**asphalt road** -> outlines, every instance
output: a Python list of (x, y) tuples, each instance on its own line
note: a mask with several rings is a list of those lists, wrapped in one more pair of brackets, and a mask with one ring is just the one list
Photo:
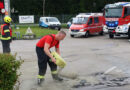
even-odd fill
[[(109, 39), (108, 35), (101, 36), (95, 35), (93, 35), (88, 38), (84, 38), (80, 37), (76, 38), (71, 38), (68, 34), (64, 41), (62, 41), (60, 46), (61, 48), (61, 53), (62, 57), (66, 60), (67, 64), (68, 65), (64, 68), (63, 72), (72, 72), (77, 74), (79, 78), (80, 77), (87, 77), (93, 73), (104, 72), (113, 67), (117, 67), (117, 69), (121, 70), (124, 75), (130, 76), (130, 43), (126, 37), (117, 37), (114, 39)], [(38, 70), (37, 65), (37, 59), (35, 51), (35, 44), (36, 44), (38, 40), (20, 40), (18, 41), (13, 41), (11, 44), (12, 54), (17, 53), (18, 55), (17, 54), (18, 57), (21, 56), (21, 58), (25, 60), (19, 71), (23, 73), (22, 74), (20, 77), (20, 90), (73, 90), (76, 88), (71, 88), (71, 84), (74, 84), (70, 81), (75, 81), (70, 79), (67, 82), (67, 80), (63, 83), (55, 83), (52, 79), (50, 74), (50, 70), (48, 69), (46, 76), (46, 80), (44, 85), (42, 86), (44, 87), (37, 87), (36, 82), (36, 78)], [(130, 90), (130, 85), (125, 85), (127, 86), (119, 87), (93, 87), (82, 87), (75, 89), (78, 90)], [(0, 44), (0, 52), (2, 52), (2, 49)]]

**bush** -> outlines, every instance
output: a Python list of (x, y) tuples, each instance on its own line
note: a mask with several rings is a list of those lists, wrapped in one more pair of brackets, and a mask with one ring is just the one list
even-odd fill
[(68, 28), (67, 24), (61, 24), (61, 27), (67, 29), (68, 29)]
[(17, 71), (20, 67), (20, 65), (21, 65), (23, 61), (19, 60), (20, 61), (16, 60), (16, 56), (11, 55), (7, 54), (0, 54), (0, 90), (13, 90), (13, 88), (16, 83), (19, 76), (19, 73), (18, 75)]

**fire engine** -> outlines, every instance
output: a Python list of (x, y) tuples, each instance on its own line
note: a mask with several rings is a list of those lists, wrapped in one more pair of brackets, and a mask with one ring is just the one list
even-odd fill
[(4, 14), (5, 12), (4, 6), (4, 2), (1, 0), (0, 1), (0, 14)]
[(97, 33), (101, 35), (103, 35), (103, 28), (105, 21), (103, 14), (104, 13), (82, 13), (78, 14), (75, 18), (73, 18), (72, 24), (69, 29), (70, 35), (72, 37), (79, 36), (83, 36), (87, 38), (90, 34), (96, 34), (94, 33), (98, 34)]
[(128, 35), (129, 39), (130, 37), (130, 2), (119, 2), (117, 3), (111, 4), (107, 4), (104, 9), (105, 23), (104, 27), (104, 31), (108, 31), (109, 35), (109, 38), (114, 38), (114, 36), (127, 35)]

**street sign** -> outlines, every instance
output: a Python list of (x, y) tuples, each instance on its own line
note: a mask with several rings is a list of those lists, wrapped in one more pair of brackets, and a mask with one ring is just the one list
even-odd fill
[(26, 16), (19, 16), (19, 23), (34, 23), (34, 16), (33, 15), (30, 15)]

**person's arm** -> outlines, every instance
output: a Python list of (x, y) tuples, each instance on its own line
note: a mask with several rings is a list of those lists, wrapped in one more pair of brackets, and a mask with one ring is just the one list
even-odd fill
[(59, 48), (55, 48), (57, 53), (60, 55), (60, 49)]
[(56, 52), (60, 55), (60, 50), (59, 46), (60, 42), (58, 42), (55, 47)]
[(51, 54), (49, 50), (50, 45), (47, 43), (45, 43), (44, 50), (45, 53), (51, 58), (52, 62), (56, 63), (56, 60), (55, 59)]

